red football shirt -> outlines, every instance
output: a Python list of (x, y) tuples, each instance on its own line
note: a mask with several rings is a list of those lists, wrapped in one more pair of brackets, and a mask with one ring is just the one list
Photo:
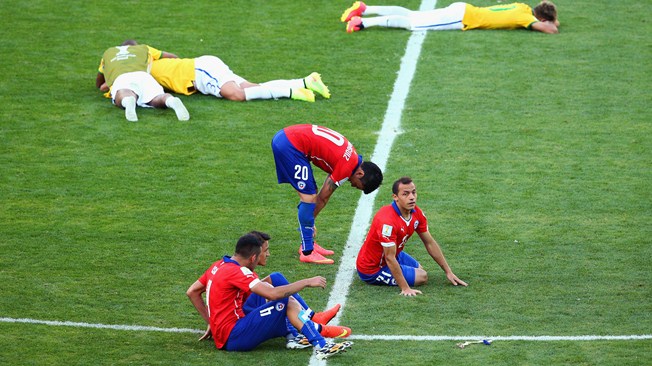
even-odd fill
[(331, 179), (339, 186), (348, 180), (348, 179), (362, 163), (362, 157), (358, 155), (352, 144), (343, 136), (339, 133), (323, 126), (305, 124), (289, 126), (283, 129), (288, 139), (296, 149), (305, 154), (313, 164), (329, 174)]
[(416, 205), (411, 215), (410, 219), (406, 220), (401, 216), (400, 211), (395, 202), (390, 205), (383, 206), (375, 215), (365, 241), (360, 250), (356, 262), (357, 270), (362, 273), (371, 275), (377, 273), (382, 267), (386, 266), (386, 261), (384, 256), (383, 247), (390, 246), (396, 246), (396, 256), (404, 249), (406, 241), (411, 237), (414, 232), (420, 233), (428, 231), (427, 219), (420, 208)]
[(246, 267), (241, 266), (226, 255), (222, 260), (216, 262), (199, 278), (199, 282), (206, 286), (206, 301), (208, 305), (208, 309), (212, 334), (217, 348), (222, 348), (226, 343), (231, 332), (237, 321), (245, 316), (242, 306), (250, 294), (253, 287), (260, 282), (257, 274)]

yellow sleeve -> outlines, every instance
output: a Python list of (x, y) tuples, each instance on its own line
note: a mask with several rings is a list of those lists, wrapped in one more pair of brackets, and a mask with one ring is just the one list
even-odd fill
[(150, 46), (146, 46), (148, 47), (148, 52), (152, 60), (156, 60), (160, 59), (162, 55), (162, 51), (157, 49)]

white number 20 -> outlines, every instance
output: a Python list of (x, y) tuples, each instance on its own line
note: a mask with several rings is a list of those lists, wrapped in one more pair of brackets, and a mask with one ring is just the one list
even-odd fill
[(294, 178), (298, 180), (308, 180), (308, 166), (296, 165), (294, 166), (295, 171)]

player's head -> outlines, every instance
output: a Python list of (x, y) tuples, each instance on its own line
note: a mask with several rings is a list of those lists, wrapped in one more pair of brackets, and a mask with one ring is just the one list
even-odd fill
[(368, 194), (376, 190), (381, 184), (383, 180), (383, 175), (381, 170), (375, 163), (371, 162), (363, 161), (360, 168), (364, 174), (359, 178), (360, 184), (361, 182), (361, 187), (356, 186), (356, 188), (363, 190), (364, 194)]
[(263, 248), (263, 242), (259, 236), (252, 234), (246, 234), (239, 238), (237, 242), (235, 250), (235, 255), (242, 258), (247, 260), (251, 259), (254, 268), (257, 264), (258, 260)]
[(252, 231), (247, 234), (251, 234), (257, 236), (263, 243), (259, 257), (258, 261), (258, 265), (265, 266), (267, 259), (271, 254), (269, 251), (269, 241), (272, 237), (268, 234), (263, 232), (257, 231)]
[(138, 44), (137, 41), (136, 41), (132, 39), (127, 39), (120, 45), (123, 46), (136, 45)]
[(549, 1), (543, 1), (537, 5), (533, 10), (533, 12), (536, 18), (542, 21), (547, 21), (554, 22), (557, 18), (557, 10), (555, 4)]
[(416, 206), (417, 194), (415, 185), (410, 177), (401, 177), (393, 183), (392, 188), (393, 198), (396, 204), (401, 210), (406, 211), (411, 211)]

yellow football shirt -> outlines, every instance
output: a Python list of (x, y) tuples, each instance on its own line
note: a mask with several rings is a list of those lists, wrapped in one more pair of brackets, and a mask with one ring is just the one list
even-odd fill
[(462, 23), (464, 24), (463, 30), (476, 29), (506, 29), (529, 28), (534, 23), (539, 20), (533, 15), (531, 7), (522, 3), (510, 3), (512, 4), (497, 5), (486, 7), (476, 7), (467, 3)]
[(195, 78), (195, 59), (176, 59), (164, 58), (153, 62), (151, 66), (150, 73), (156, 80), (160, 84), (166, 89), (181, 94), (190, 95), (196, 92), (193, 85), (193, 82)]

